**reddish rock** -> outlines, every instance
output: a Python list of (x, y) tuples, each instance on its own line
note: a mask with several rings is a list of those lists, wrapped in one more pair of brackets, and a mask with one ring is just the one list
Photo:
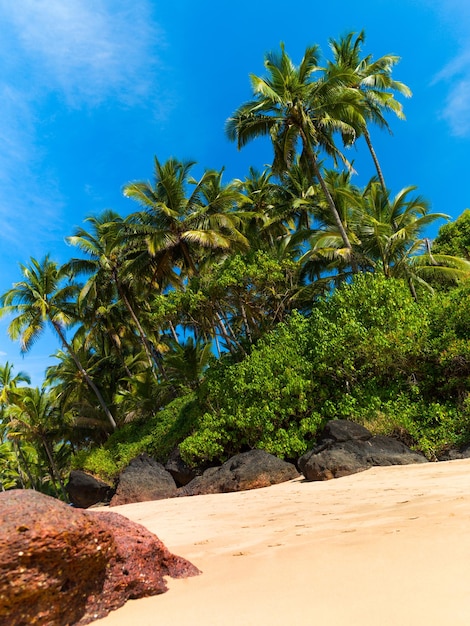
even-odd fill
[(158, 594), (167, 590), (163, 576), (182, 577), (196, 575), (199, 571), (186, 560), (171, 554), (157, 537), (141, 526), (116, 513), (78, 510), (50, 497), (28, 490), (11, 490), (0, 495), (0, 623), (10, 626), (60, 626), (83, 625), (102, 617), (121, 606), (129, 599)]

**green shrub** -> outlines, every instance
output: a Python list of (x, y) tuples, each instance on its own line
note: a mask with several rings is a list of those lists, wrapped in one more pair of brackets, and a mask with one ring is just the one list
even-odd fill
[(311, 406), (312, 368), (305, 355), (307, 320), (298, 314), (294, 314), (288, 323), (279, 325), (274, 331), (265, 336), (242, 362), (227, 366), (219, 366), (210, 372), (204, 389), (206, 410), (198, 422), (195, 432), (180, 444), (181, 455), (189, 462), (223, 461), (230, 456), (246, 449), (260, 448), (284, 458), (296, 457), (306, 450), (308, 440), (315, 435), (320, 419), (313, 411)]
[(198, 413), (194, 411), (195, 399), (193, 393), (178, 398), (150, 419), (144, 421), (140, 420), (127, 424), (111, 435), (105, 444), (101, 446), (88, 451), (81, 451), (73, 458), (73, 468), (81, 469), (106, 480), (112, 480), (126, 467), (131, 460), (140, 454), (147, 453), (163, 463), (167, 461), (169, 455), (182, 439), (190, 433)]

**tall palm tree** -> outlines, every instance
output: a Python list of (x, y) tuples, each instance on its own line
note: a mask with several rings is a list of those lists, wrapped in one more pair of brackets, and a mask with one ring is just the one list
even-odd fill
[(376, 60), (370, 55), (363, 57), (361, 46), (365, 40), (365, 34), (364, 30), (358, 34), (351, 32), (338, 40), (330, 39), (330, 47), (333, 53), (334, 61), (327, 64), (327, 73), (334, 76), (341, 72), (347, 79), (347, 85), (357, 90), (360, 95), (363, 108), (364, 125), (361, 133), (365, 139), (374, 162), (383, 190), (387, 191), (382, 170), (370, 137), (368, 124), (372, 123), (389, 130), (389, 126), (385, 117), (386, 112), (392, 112), (400, 119), (404, 119), (403, 108), (401, 103), (395, 99), (394, 91), (408, 98), (412, 95), (411, 90), (403, 83), (392, 79), (392, 68), (399, 62), (400, 57), (390, 54), (385, 55)]
[(281, 44), (281, 53), (268, 53), (265, 57), (265, 67), (268, 73), (267, 78), (250, 75), (254, 99), (241, 105), (227, 122), (226, 132), (230, 140), (237, 141), (239, 149), (253, 139), (262, 136), (269, 136), (273, 143), (275, 153), (273, 170), (277, 173), (289, 168), (295, 160), (298, 142), (301, 146), (300, 163), (315, 176), (321, 187), (346, 249), (351, 253), (352, 247), (336, 206), (321, 172), (317, 152), (321, 150), (334, 159), (346, 160), (335, 144), (333, 134), (338, 131), (352, 142), (364, 122), (359, 105), (359, 96), (356, 90), (345, 87), (349, 78), (342, 75), (344, 70), (326, 75), (319, 66), (319, 47), (308, 47), (298, 67), (294, 65)]
[(13, 287), (0, 297), (0, 317), (10, 313), (17, 314), (10, 323), (8, 329), (10, 337), (14, 340), (19, 338), (22, 352), (27, 352), (42, 333), (49, 322), (53, 328), (63, 346), (69, 352), (82, 376), (94, 393), (110, 424), (113, 431), (116, 427), (116, 423), (99, 390), (81, 363), (71, 345), (66, 338), (65, 329), (73, 324), (76, 320), (76, 301), (79, 289), (78, 285), (70, 282), (63, 283), (66, 278), (65, 269), (61, 268), (46, 255), (41, 262), (31, 257), (29, 265), (20, 265), (24, 280), (13, 284)]

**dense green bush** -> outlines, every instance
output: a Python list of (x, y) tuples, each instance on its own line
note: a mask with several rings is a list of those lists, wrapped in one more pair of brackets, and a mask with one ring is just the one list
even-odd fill
[(180, 448), (184, 458), (191, 462), (222, 460), (245, 449), (261, 448), (280, 457), (291, 458), (297, 457), (306, 450), (307, 443), (315, 434), (321, 419), (312, 404), (312, 366), (306, 357), (306, 348), (308, 320), (296, 313), (287, 324), (282, 324), (260, 341), (249, 356), (239, 363), (228, 366), (215, 368), (209, 373), (204, 392), (204, 403), (207, 409), (200, 419), (196, 431), (181, 444)]
[[(470, 336), (470, 316), (466, 313), (450, 315), (443, 304), (448, 297), (450, 309), (457, 311), (455, 299), (462, 301), (462, 294), (440, 294), (435, 298), (423, 293), (418, 303), (413, 299), (405, 281), (386, 279), (380, 275), (362, 274), (316, 304), (309, 319), (295, 313), (288, 322), (266, 336), (241, 363), (211, 370), (205, 391), (206, 408), (193, 434), (180, 445), (182, 453), (189, 462), (221, 460), (244, 449), (259, 447), (285, 458), (295, 458), (309, 446), (320, 426), (328, 419), (351, 419), (365, 424), (373, 431), (396, 436), (433, 458), (444, 448), (463, 442), (467, 436), (467, 410), (465, 402), (467, 378), (445, 384), (443, 380), (449, 373), (448, 360), (470, 363), (470, 345), (464, 337)], [(457, 332), (454, 342), (448, 341), (446, 352), (436, 338), (450, 337)], [(433, 379), (439, 372), (443, 378), (439, 387)], [(457, 402), (456, 386), (461, 394)]]
[(296, 459), (314, 442), (318, 429), (329, 419), (350, 419), (363, 424), (373, 432), (395, 436), (434, 459), (445, 448), (466, 442), (469, 438), (470, 405), (467, 401), (470, 369), (470, 285), (431, 297), (425, 294), (415, 303), (405, 282), (370, 274), (361, 274), (317, 303), (308, 318), (296, 313), (261, 339), (246, 358), (236, 364), (228, 357), (211, 365), (199, 390), (174, 401), (150, 420), (129, 424), (110, 437), (104, 446), (78, 457), (76, 465), (101, 476), (114, 477), (137, 453), (146, 452), (164, 462), (173, 448), (180, 444), (181, 455), (190, 463), (200, 465), (222, 461), (243, 450), (261, 448), (282, 458)]

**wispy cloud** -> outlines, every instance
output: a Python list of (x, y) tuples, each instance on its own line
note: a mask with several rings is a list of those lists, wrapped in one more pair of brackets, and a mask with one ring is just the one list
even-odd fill
[(434, 0), (435, 7), (455, 38), (456, 55), (434, 75), (433, 84), (443, 83), (447, 85), (448, 91), (444, 106), (441, 112), (441, 116), (448, 124), (452, 135), (460, 137), (470, 137), (470, 43), (468, 39), (468, 32), (470, 28), (470, 3), (466, 0)]
[(51, 102), (57, 102), (64, 117), (64, 111), (83, 112), (81, 123), (86, 124), (94, 109), (102, 107), (149, 107), (156, 116), (164, 116), (166, 105), (158, 79), (163, 71), (160, 52), (165, 45), (164, 37), (154, 17), (152, 0), (36, 0), (0, 0), (0, 60), (2, 67), (0, 78), (0, 231), (3, 255), (22, 259), (38, 252), (34, 249), (35, 239), (43, 240), (43, 245), (64, 233), (63, 223), (66, 202), (60, 182), (60, 165), (48, 151), (48, 133), (54, 134), (54, 122)]
[(159, 64), (156, 52), (164, 43), (162, 34), (151, 15), (151, 4), (147, 1), (136, 2), (128, 0), (71, 0), (0, 0), (0, 16), (4, 24), (9, 24), (19, 50), (26, 58), (33, 85), (61, 91), (70, 104), (80, 105), (85, 102), (98, 103), (110, 95), (120, 98), (126, 102), (138, 98), (154, 87), (155, 71)]

